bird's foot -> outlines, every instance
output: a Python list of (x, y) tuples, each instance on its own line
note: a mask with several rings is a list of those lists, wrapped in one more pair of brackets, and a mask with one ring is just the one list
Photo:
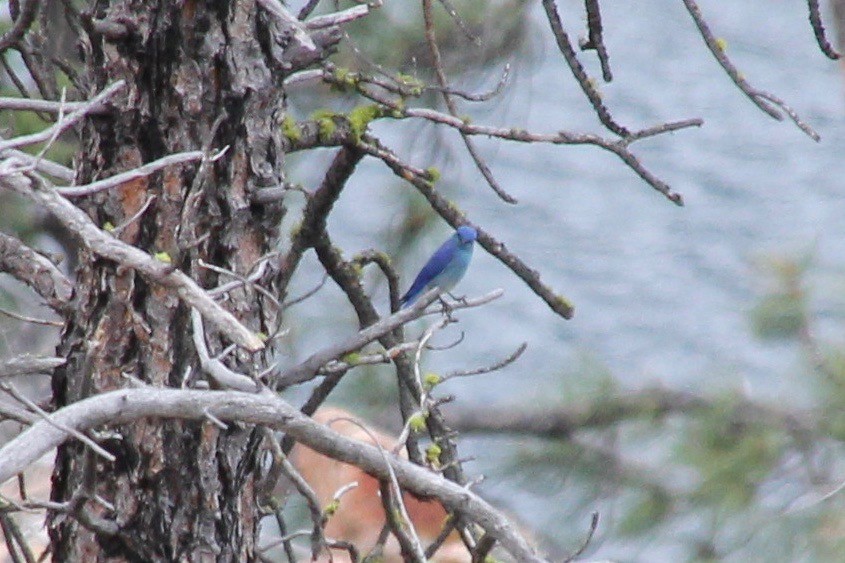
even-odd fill
[(455, 319), (452, 316), (453, 307), (444, 299), (440, 296), (437, 296), (442, 308), (441, 311), (447, 318), (450, 322), (454, 322)]

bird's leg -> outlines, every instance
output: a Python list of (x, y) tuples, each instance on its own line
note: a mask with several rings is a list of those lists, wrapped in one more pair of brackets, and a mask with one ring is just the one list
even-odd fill
[(446, 316), (449, 321), (453, 321), (452, 314), (451, 315), (453, 308), (448, 303), (442, 296), (438, 296), (438, 300), (439, 300), (442, 307), (442, 313)]
[(447, 292), (448, 295), (454, 300), (464, 305), (467, 305), (467, 297), (466, 295), (460, 296), (456, 296), (451, 293), (452, 292)]

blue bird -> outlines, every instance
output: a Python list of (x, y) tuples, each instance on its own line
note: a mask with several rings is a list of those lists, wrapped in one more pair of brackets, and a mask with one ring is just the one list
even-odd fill
[(413, 304), (419, 296), (436, 287), (440, 293), (449, 292), (460, 280), (465, 274), (473, 253), (473, 243), (477, 237), (477, 232), (472, 226), (461, 226), (456, 231), (431, 257), (418, 274), (410, 288), (401, 298), (400, 303), (403, 308)]

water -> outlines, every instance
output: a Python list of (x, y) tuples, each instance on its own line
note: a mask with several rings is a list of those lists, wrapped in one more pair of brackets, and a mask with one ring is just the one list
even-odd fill
[[(616, 80), (600, 89), (617, 121), (633, 128), (689, 117), (703, 117), (706, 125), (634, 144), (645, 165), (683, 194), (687, 205), (679, 209), (646, 185), (614, 156), (591, 147), (526, 146), (485, 140), (477, 141), (501, 184), (521, 201), (516, 207), (503, 204), (483, 183), (468, 158), (443, 184), (466, 214), (540, 271), (544, 280), (574, 302), (577, 314), (570, 322), (558, 318), (501, 264), (479, 250), (458, 292), (476, 296), (502, 286), (506, 296), (484, 309), (459, 313), (466, 340), (455, 350), (431, 355), (427, 369), (443, 370), (485, 364), (527, 341), (530, 348), (519, 362), (497, 373), (448, 383), (462, 405), (512, 404), (563, 388), (560, 382), (586, 376), (576, 372), (579, 357), (586, 354), (603, 364), (626, 386), (637, 387), (651, 382), (707, 390), (744, 387), (753, 398), (790, 398), (797, 381), (787, 375), (799, 358), (792, 346), (759, 342), (751, 333), (747, 314), (760, 290), (753, 263), (764, 254), (813, 252), (811, 282), (820, 285), (812, 306), (823, 314), (822, 332), (829, 335), (842, 326), (841, 276), (845, 262), (845, 164), (841, 155), (845, 137), (845, 99), (841, 69), (818, 52), (803, 3), (782, 1), (710, 2), (700, 4), (717, 37), (726, 39), (728, 54), (753, 85), (780, 96), (823, 136), (820, 144), (813, 142), (790, 123), (772, 121), (737, 90), (712, 59), (680, 2), (603, 3), (605, 35)], [(536, 69), (517, 69), (516, 85), (495, 113), (482, 112), (483, 121), (539, 131), (591, 131), (604, 134), (542, 23), (537, 8), (540, 57)], [(388, 224), (396, 223), (397, 184), (379, 163), (366, 163), (329, 222), (347, 253), (379, 244)], [(450, 230), (444, 223), (436, 236), (420, 241), (418, 250), (402, 264), (406, 281)], [(333, 325), (317, 336), (302, 335), (302, 354), (353, 325)], [(336, 307), (343, 299), (330, 289), (323, 297)], [(582, 21), (576, 11), (563, 14), (567, 22)], [(336, 308), (315, 317), (315, 321), (332, 317)], [(397, 125), (376, 125), (380, 133)]]

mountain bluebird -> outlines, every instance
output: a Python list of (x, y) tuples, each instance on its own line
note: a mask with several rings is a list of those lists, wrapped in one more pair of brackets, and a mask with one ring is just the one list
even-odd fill
[(418, 274), (410, 288), (400, 300), (402, 307), (412, 305), (419, 296), (436, 287), (441, 293), (450, 291), (464, 275), (466, 271), (473, 253), (473, 243), (477, 237), (477, 232), (472, 226), (461, 226), (431, 257)]

